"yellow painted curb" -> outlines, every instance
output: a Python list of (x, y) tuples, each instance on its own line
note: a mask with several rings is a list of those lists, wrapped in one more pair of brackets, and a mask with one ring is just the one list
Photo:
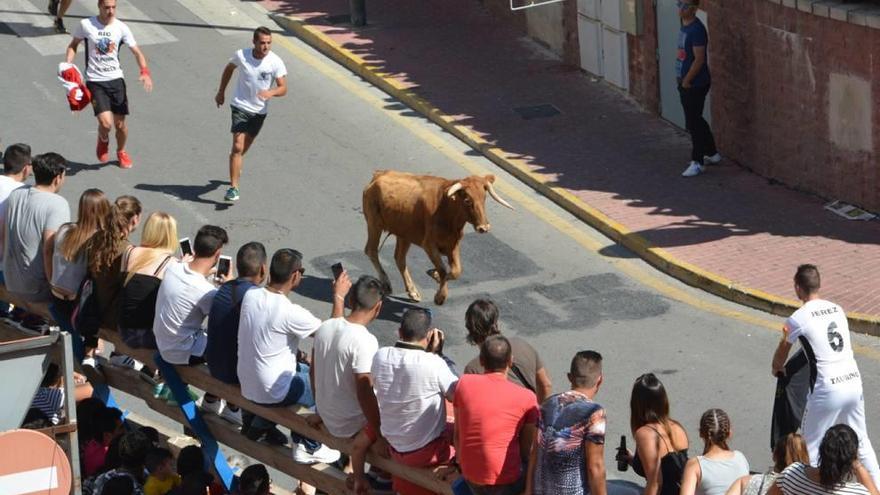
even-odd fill
[[(653, 245), (644, 238), (583, 201), (562, 187), (554, 186), (541, 174), (533, 171), (524, 160), (512, 158), (502, 149), (492, 145), (471, 129), (454, 123), (453, 119), (395, 79), (388, 77), (359, 56), (346, 49), (318, 30), (309, 26), (301, 19), (291, 16), (271, 14), (271, 18), (282, 27), (325, 55), (423, 115), (503, 169), (606, 236), (630, 250), (657, 269), (690, 285), (737, 303), (782, 316), (788, 316), (801, 305), (797, 301), (778, 297), (762, 291), (739, 285), (728, 279), (678, 259), (666, 251)], [(848, 313), (851, 330), (880, 336), (880, 317), (858, 313)]]

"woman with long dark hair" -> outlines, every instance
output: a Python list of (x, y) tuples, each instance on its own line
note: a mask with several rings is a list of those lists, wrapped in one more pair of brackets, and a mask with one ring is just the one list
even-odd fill
[(630, 426), (635, 440), (636, 447), (634, 455), (627, 451), (618, 453), (618, 460), (624, 460), (631, 464), (635, 472), (646, 479), (645, 495), (679, 495), (683, 470), (687, 460), (688, 439), (684, 428), (670, 417), (668, 396), (665, 387), (653, 373), (646, 373), (637, 378), (633, 386), (630, 404), (631, 410)]
[(808, 463), (809, 459), (804, 438), (799, 433), (790, 433), (778, 439), (772, 454), (774, 465), (764, 473), (744, 476), (732, 484), (725, 495), (765, 495), (769, 490), (784, 469), (795, 462)]
[(823, 437), (819, 449), (819, 467), (813, 467), (799, 461), (785, 468), (768, 493), (770, 495), (880, 495), (869, 473), (858, 460), (859, 439), (854, 430), (846, 424), (839, 424), (828, 429)]

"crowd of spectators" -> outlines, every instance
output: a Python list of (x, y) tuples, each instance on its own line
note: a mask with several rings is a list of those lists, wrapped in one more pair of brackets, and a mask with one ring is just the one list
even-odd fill
[[(576, 352), (570, 362), (567, 390), (556, 394), (540, 354), (524, 340), (501, 333), (499, 309), (490, 299), (475, 299), (464, 314), (467, 341), (480, 350), (461, 372), (443, 352), (445, 334), (433, 325), (431, 310), (413, 307), (403, 312), (395, 345), (381, 348), (370, 327), (381, 311), (387, 288), (376, 278), (364, 275), (353, 283), (344, 270), (331, 280), (332, 310), (325, 322), (291, 300), (291, 293), (304, 281), (303, 253), (291, 248), (280, 248), (269, 258), (264, 245), (250, 241), (237, 250), (234, 270), (218, 272), (218, 262), (230, 239), (223, 227), (203, 225), (194, 236), (191, 254), (176, 256), (179, 232), (174, 217), (158, 210), (147, 215), (137, 247), (128, 238), (141, 224), (142, 206), (136, 198), (124, 195), (112, 201), (99, 189), (87, 189), (80, 197), (76, 221), (71, 222), (69, 204), (58, 193), (65, 181), (66, 161), (54, 152), (30, 157), (30, 148), (20, 144), (7, 147), (0, 185), (0, 241), (4, 284), (13, 297), (33, 304), (46, 303), (58, 325), (83, 339), (83, 364), (94, 368), (99, 328), (118, 330), (123, 341), (132, 348), (156, 349), (166, 362), (187, 367), (206, 364), (213, 378), (240, 387), (243, 398), (265, 407), (300, 406), (318, 411), (307, 418), (311, 426), (352, 443), (350, 484), (356, 493), (368, 493), (384, 483), (386, 473), (364, 469), (368, 450), (411, 467), (434, 469), (439, 477), (457, 473), (456, 490), (482, 495), (609, 493), (605, 462), (605, 410), (596, 399), (603, 384), (602, 355), (592, 349)], [(661, 381), (649, 372), (634, 380), (630, 403), (630, 429), (635, 442), (634, 452), (618, 449), (617, 460), (645, 478), (644, 495), (879, 494), (870, 474), (859, 462), (859, 432), (843, 424), (825, 431), (811, 467), (803, 439), (797, 434), (786, 435), (774, 449), (772, 469), (752, 476), (745, 455), (732, 448), (732, 420), (724, 410), (713, 408), (704, 412), (698, 425), (703, 454), (688, 458), (689, 441), (685, 428), (670, 416), (670, 399)], [(196, 447), (185, 448), (176, 459), (142, 431), (125, 431), (121, 413), (92, 398), (89, 386), (78, 374), (76, 394), (79, 406), (82, 471), (86, 495), (201, 495), (223, 491), (206, 467), (204, 454)], [(276, 424), (206, 393), (200, 408), (230, 421), (249, 439), (277, 445), (289, 443)], [(28, 418), (29, 425), (57, 422), (63, 392), (56, 367), (48, 372)], [(290, 436), (293, 461), (304, 464), (337, 462), (341, 453), (293, 431)], [(270, 491), (265, 466), (251, 466), (241, 474), (241, 494), (264, 495)], [(403, 495), (433, 493), (400, 477), (390, 477), (393, 490)], [(312, 339), (310, 354), (299, 349), (304, 339)], [(22, 185), (32, 173), (34, 186)]]

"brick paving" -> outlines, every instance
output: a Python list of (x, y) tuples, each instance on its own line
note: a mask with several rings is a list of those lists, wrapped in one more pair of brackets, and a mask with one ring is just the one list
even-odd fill
[[(300, 17), (383, 72), (406, 84), (420, 96), (515, 157), (526, 160), (533, 170), (552, 177), (555, 183), (675, 257), (744, 286), (793, 300), (791, 278), (798, 263), (813, 262), (822, 270), (825, 296), (841, 304), (848, 311), (880, 316), (880, 294), (876, 282), (880, 273), (880, 222), (852, 222), (824, 210), (821, 199), (777, 185), (727, 160), (695, 179), (680, 178), (690, 153), (686, 134), (642, 110), (621, 93), (550, 56), (513, 27), (487, 13), (475, 0), (445, 0), (441, 2), (414, 2), (410, 0), (368, 0), (368, 27), (358, 29), (326, 23), (326, 16), (347, 13), (348, 0), (266, 0), (262, 3), (271, 11)], [(513, 108), (547, 103), (554, 105), (562, 113), (550, 118), (523, 120)]]

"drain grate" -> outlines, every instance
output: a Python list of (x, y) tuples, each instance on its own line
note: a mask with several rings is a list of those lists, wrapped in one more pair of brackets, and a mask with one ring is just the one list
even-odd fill
[(524, 120), (528, 120), (553, 117), (561, 113), (558, 108), (551, 104), (541, 104), (539, 105), (519, 107), (514, 108), (514, 111), (521, 116)]
[(326, 22), (332, 25), (347, 24), (351, 24), (351, 18), (350, 14), (338, 14), (336, 15), (329, 15), (324, 18)]

